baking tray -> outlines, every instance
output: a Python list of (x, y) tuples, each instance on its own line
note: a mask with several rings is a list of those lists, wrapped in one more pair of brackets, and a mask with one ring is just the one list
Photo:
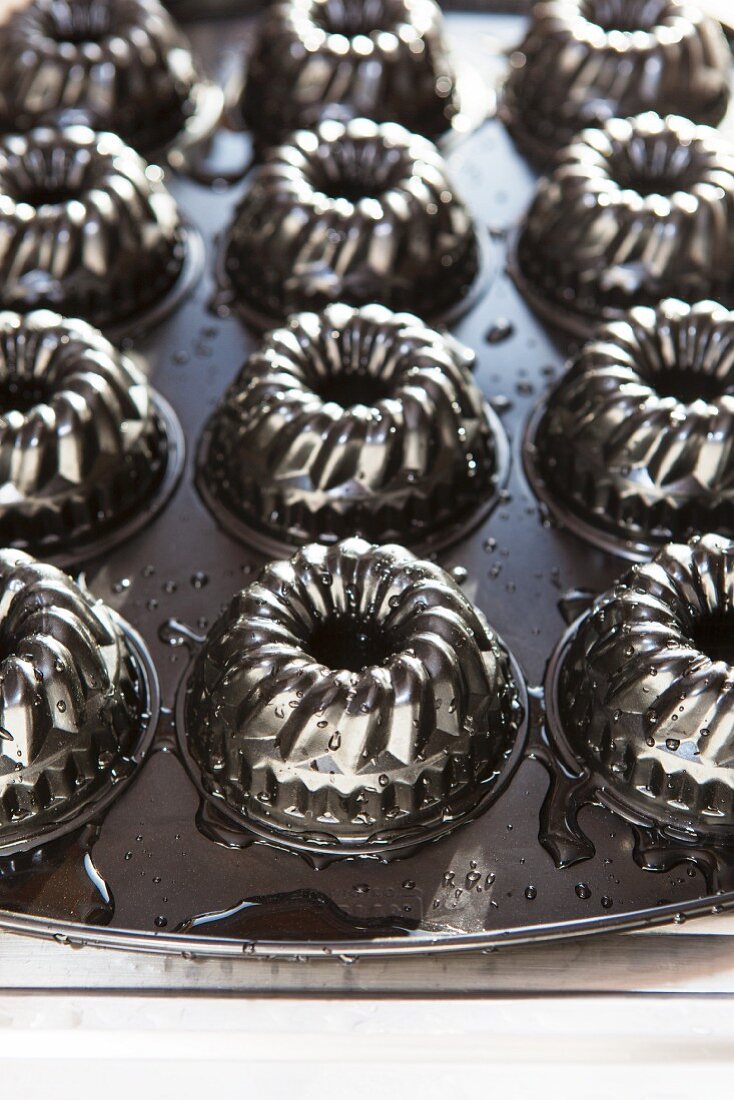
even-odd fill
[[(478, 354), (476, 379), (504, 424), (513, 449), (509, 484), (493, 514), (472, 535), (439, 557), (503, 638), (526, 680), (527, 727), (506, 789), (486, 811), (441, 838), (390, 858), (310, 859), (227, 826), (203, 803), (180, 754), (176, 728), (177, 693), (200, 637), (237, 590), (253, 578), (264, 561), (220, 531), (193, 488), (196, 445), (206, 419), (259, 339), (218, 306), (213, 273), (217, 242), (248, 182), (240, 173), (250, 154), (247, 136), (226, 131), (193, 166), (195, 177), (171, 173), (169, 183), (186, 215), (203, 235), (207, 252), (206, 272), (191, 296), (158, 328), (129, 341), (148, 361), (151, 380), (177, 412), (187, 441), (186, 468), (177, 492), (161, 515), (124, 545), (82, 567), (89, 588), (115, 608), (145, 640), (160, 678), (161, 712), (152, 747), (136, 778), (104, 814), (74, 836), (0, 864), (0, 928), (59, 940), (189, 956), (287, 956), (397, 954), (473, 949), (661, 923), (734, 906), (734, 875), (726, 860), (692, 850), (660, 847), (644, 832), (589, 798), (577, 813), (581, 841), (563, 833), (564, 773), (547, 746), (542, 686), (547, 663), (566, 628), (626, 567), (625, 563), (554, 525), (525, 480), (521, 450), (524, 426), (539, 400), (561, 371), (572, 345), (542, 327), (504, 271), (508, 238), (531, 194), (534, 176), (494, 117), (448, 152), (451, 170), (496, 258), (494, 281), (451, 331)], [(523, 34), (521, 15), (451, 12), (446, 20), (457, 51), (493, 87), (501, 75), (505, 53)], [(212, 76), (229, 84), (245, 49), (253, 20), (240, 17), (198, 20), (188, 28)]]

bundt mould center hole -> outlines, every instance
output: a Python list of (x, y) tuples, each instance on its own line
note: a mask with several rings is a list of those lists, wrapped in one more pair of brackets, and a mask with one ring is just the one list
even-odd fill
[(642, 197), (655, 196), (670, 197), (676, 193), (690, 191), (700, 180), (692, 150), (676, 142), (674, 147), (668, 142), (663, 143), (653, 140), (642, 147), (635, 146), (612, 157), (609, 166), (610, 177), (621, 189), (634, 191)]
[(688, 406), (697, 400), (712, 402), (732, 392), (734, 380), (720, 377), (713, 373), (682, 368), (675, 368), (662, 370), (649, 379), (659, 397), (671, 397)]
[(85, 202), (90, 189), (99, 182), (98, 171), (84, 151), (74, 155), (54, 158), (51, 152), (44, 150), (40, 157), (36, 151), (30, 151), (20, 157), (16, 165), (10, 164), (3, 177), (3, 190), (16, 202), (24, 202), (37, 209), (41, 207), (60, 207), (72, 201)]
[(310, 183), (313, 188), (333, 200), (343, 199), (355, 204), (364, 199), (378, 200), (393, 188), (401, 186), (412, 173), (413, 167), (402, 151), (391, 148), (380, 140), (359, 141), (346, 138), (342, 141), (322, 147), (310, 167)]
[(49, 38), (60, 44), (80, 45), (104, 42), (114, 30), (115, 23), (113, 5), (109, 0), (69, 0), (69, 2), (53, 4), (46, 14), (45, 29)]
[(13, 412), (24, 414), (48, 400), (50, 396), (49, 390), (42, 382), (35, 378), (15, 378), (11, 380), (6, 378), (0, 381), (0, 416)]
[(691, 641), (696, 648), (714, 662), (724, 662), (730, 666), (734, 666), (734, 611), (713, 615), (706, 615), (702, 617), (694, 624), (690, 634)]
[(56, 185), (50, 182), (45, 186), (41, 184), (25, 189), (19, 197), (25, 202), (36, 208), (44, 206), (59, 206), (74, 200), (79, 200), (83, 193), (79, 188), (73, 188), (60, 182)]
[(653, 32), (664, 19), (675, 14), (670, 0), (583, 0), (580, 9), (582, 16), (589, 22), (598, 26), (607, 33), (617, 31), (625, 33), (644, 32)]
[(382, 664), (390, 658), (392, 651), (384, 634), (372, 624), (366, 623), (348, 615), (334, 617), (315, 626), (305, 644), (304, 648), (314, 660), (332, 670), (345, 670), (358, 673), (369, 667)]
[(341, 35), (351, 38), (361, 35), (368, 36), (375, 33), (394, 31), (405, 17), (404, 3), (387, 0), (323, 0), (314, 5), (312, 17), (315, 24), (327, 33)]
[(346, 409), (359, 405), (370, 407), (391, 396), (390, 388), (384, 379), (367, 373), (332, 376), (318, 381), (314, 388), (324, 402), (333, 402)]

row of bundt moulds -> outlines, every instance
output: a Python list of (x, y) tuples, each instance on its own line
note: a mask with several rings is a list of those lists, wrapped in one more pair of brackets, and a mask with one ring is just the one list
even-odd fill
[(547, 163), (583, 129), (605, 127), (612, 119), (650, 112), (685, 116), (696, 123), (717, 126), (729, 108), (733, 60), (720, 23), (702, 10), (694, 0), (541, 0), (533, 5), (528, 32), (511, 59), (510, 72), (502, 92), (501, 114), (521, 148), (539, 163)]
[(0, 25), (0, 126), (6, 132), (18, 133), (40, 127), (83, 123), (96, 130), (115, 133), (149, 159), (168, 158), (173, 165), (181, 164), (187, 149), (211, 134), (220, 121), (224, 102), (223, 92), (205, 79), (183, 33), (157, 0), (31, 0), (12, 8)]
[[(234, 598), (201, 647), (179, 696), (178, 730), (183, 752), (201, 792), (228, 818), (281, 844), (309, 844), (343, 854), (411, 845), (454, 827), (501, 792), (522, 749), (526, 704), (519, 671), (496, 635), (447, 573), (398, 546), (376, 546), (352, 538), (333, 547), (306, 546), (289, 561), (267, 565), (258, 580)], [(132, 775), (150, 742), (158, 716), (157, 682), (142, 643), (127, 624), (58, 569), (17, 551), (0, 550), (0, 731), (0, 855), (14, 855), (74, 831), (100, 814)]]
[(233, 117), (254, 132), (259, 144), (277, 144), (293, 131), (314, 128), (328, 116), (346, 121), (361, 116), (379, 122), (395, 122), (434, 140), (464, 134), (485, 121), (493, 106), (491, 92), (461, 58), (453, 58), (444, 30), (443, 16), (435, 0), (276, 0), (260, 17)]
[[(202, 496), (222, 526), (235, 536), (277, 555), (289, 547), (311, 541), (335, 542), (349, 534), (434, 548), (456, 540), (480, 522), (497, 501), (508, 474), (509, 447), (500, 422), (471, 377), (474, 354), (448, 335), (438, 333), (410, 314), (396, 314), (379, 305), (357, 308), (336, 304), (319, 314), (297, 314), (286, 327), (272, 332), (247, 361), (205, 429), (199, 450), (197, 481)], [(174, 412), (147, 382), (132, 360), (84, 321), (64, 319), (45, 309), (23, 315), (0, 311), (0, 539), (3, 544), (71, 563), (96, 555), (138, 530), (164, 505), (182, 471), (183, 439)]]
[[(350, 539), (332, 547), (306, 546), (289, 561), (271, 564), (234, 601), (208, 633), (179, 692), (177, 728), (184, 756), (203, 795), (228, 821), (277, 844), (332, 854), (374, 853), (414, 845), (460, 824), (499, 795), (522, 751), (527, 703), (519, 672), (500, 640), (446, 572), (400, 548)], [(651, 563), (633, 568), (569, 630), (550, 662), (546, 686), (549, 734), (567, 770), (565, 790), (576, 783), (633, 822), (689, 844), (730, 843), (734, 821), (731, 723), (734, 544), (716, 535), (665, 547)], [(4, 640), (0, 700), (3, 733), (0, 758), (0, 851), (10, 855), (74, 830), (101, 810), (131, 776), (149, 741), (157, 707), (155, 682), (139, 641), (125, 624), (61, 572), (16, 551), (0, 552), (0, 625)]]
[[(326, 121), (315, 131), (302, 131), (272, 151), (255, 171), (226, 236), (218, 262), (222, 298), (260, 326), (284, 320), (290, 313), (339, 301), (359, 305), (374, 301), (427, 318), (448, 318), (467, 308), (488, 272), (488, 240), (479, 235), (435, 145), (397, 125), (355, 120), (345, 124)], [(197, 231), (186, 224), (156, 165), (150, 165), (112, 133), (98, 133), (83, 126), (38, 129), (0, 139), (0, 219), (6, 243), (0, 251), (0, 306), (23, 311), (43, 307), (83, 318), (113, 334), (158, 322), (190, 290), (203, 264), (203, 246)]]

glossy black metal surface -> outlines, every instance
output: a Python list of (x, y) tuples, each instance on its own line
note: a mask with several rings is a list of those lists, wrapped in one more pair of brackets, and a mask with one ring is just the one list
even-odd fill
[[(34, 861), (21, 878), (0, 874), (1, 923), (45, 935), (57, 933), (139, 949), (226, 955), (414, 952), (441, 947), (459, 949), (652, 923), (734, 902), (734, 881), (725, 861), (683, 851), (661, 860), (624, 819), (592, 798), (577, 807), (586, 845), (560, 851), (548, 814), (547, 796), (567, 780), (544, 735), (541, 685), (547, 663), (566, 626), (624, 571), (626, 563), (554, 525), (527, 483), (521, 459), (522, 434), (531, 411), (560, 374), (570, 344), (544, 330), (503, 269), (451, 331), (478, 356), (474, 378), (502, 422), (513, 448), (509, 482), (496, 508), (471, 535), (437, 557), (502, 639), (527, 685), (528, 737), (504, 788), (485, 810), (450, 832), (390, 858), (314, 858), (246, 833), (203, 800), (179, 750), (181, 685), (205, 635), (238, 590), (254, 579), (265, 560), (222, 531), (194, 488), (195, 444), (221, 398), (261, 339), (217, 299), (214, 268), (219, 240), (247, 186), (230, 167), (247, 159), (246, 137), (223, 132), (194, 178), (170, 175), (170, 187), (188, 219), (201, 231), (207, 250), (206, 272), (190, 299), (154, 332), (132, 337), (135, 350), (148, 357), (151, 381), (175, 408), (190, 446), (184, 478), (168, 509), (131, 541), (84, 566), (92, 592), (111, 602), (140, 631), (150, 648), (161, 681), (162, 713), (152, 750), (132, 785), (103, 816), (98, 831)], [(509, 236), (531, 196), (535, 180), (499, 120), (493, 120), (449, 151), (449, 167), (481, 233), (506, 257)], [(491, 84), (501, 75), (503, 48), (519, 40), (524, 26), (520, 18), (455, 14), (449, 17), (450, 38)], [(223, 79), (234, 71), (249, 33), (247, 19), (191, 25), (190, 30), (205, 64)], [(89, 928), (91, 914), (99, 914), (101, 891), (109, 898), (104, 927)]]

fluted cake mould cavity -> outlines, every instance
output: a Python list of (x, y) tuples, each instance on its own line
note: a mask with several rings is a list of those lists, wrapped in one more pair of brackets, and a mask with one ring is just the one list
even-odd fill
[(610, 119), (635, 115), (648, 111), (685, 116), (698, 123), (716, 126), (727, 112), (731, 89), (731, 54), (719, 21), (688, 0), (541, 0), (533, 6), (528, 33), (513, 56), (502, 96), (502, 115), (521, 148), (537, 160), (547, 162), (582, 130), (606, 124)]
[(0, 256), (0, 306), (22, 312), (45, 307), (70, 316), (78, 316), (108, 330), (142, 322), (172, 307), (194, 274), (197, 235), (185, 226), (176, 203), (164, 183), (162, 169), (147, 163), (113, 133), (97, 133), (83, 125), (43, 128), (0, 138), (0, 221), (4, 243)]
[(322, 308), (335, 301), (359, 306), (376, 302), (396, 310), (408, 310), (427, 320), (441, 319), (464, 305), (480, 271), (483, 254), (472, 219), (450, 179), (444, 159), (432, 143), (398, 125), (359, 119), (344, 123), (328, 120), (312, 131), (297, 131), (288, 142), (272, 149), (251, 175), (250, 185), (226, 234), (219, 277), (229, 301), (263, 328), (282, 321), (293, 312)]
[(486, 799), (496, 785), (517, 742), (523, 719), (520, 680), (506, 649), (446, 571), (393, 544), (380, 547), (352, 538), (332, 548), (310, 544), (288, 561), (269, 564), (254, 583), (240, 593), (210, 631), (192, 667), (179, 711), (193, 765), (206, 796), (231, 818), (282, 843), (346, 852), (423, 839), (456, 825)]
[(734, 620), (734, 543), (719, 536), (707, 535), (688, 544), (669, 544), (649, 563), (635, 566), (609, 591), (598, 599), (588, 614), (574, 626), (552, 662), (546, 687), (552, 734), (562, 749), (591, 771), (600, 798), (640, 824), (650, 824), (690, 840), (705, 838), (730, 844), (734, 836), (734, 744), (731, 721), (734, 687), (732, 624)]
[(8, 132), (24, 131), (42, 125), (82, 122), (97, 130), (115, 132), (145, 156), (158, 153), (196, 124), (196, 114), (211, 110), (213, 98), (221, 110), (222, 94), (204, 82), (188, 41), (158, 0), (33, 0), (16, 8), (0, 27), (0, 125)]
[(579, 335), (589, 335), (595, 323), (618, 316), (621, 311), (636, 305), (652, 305), (669, 296), (692, 302), (708, 298), (731, 303), (734, 280), (734, 144), (719, 132), (680, 117), (649, 113), (628, 119), (612, 119), (598, 129), (585, 130), (558, 155), (548, 175), (540, 179), (532, 202), (522, 222), (511, 262), (514, 277), (532, 304), (546, 320)]
[(279, 554), (286, 547), (314, 541), (333, 543), (354, 533), (375, 541), (435, 547), (454, 541), (488, 514), (506, 480), (510, 451), (501, 425), (469, 374), (475, 355), (448, 335), (436, 332), (414, 316), (373, 305), (358, 309), (337, 303), (320, 314), (298, 313), (285, 327), (270, 333), (247, 361), (205, 429), (197, 465), (197, 484), (203, 497), (225, 530)]
[(24, 315), (0, 310), (0, 544), (69, 561), (95, 555), (148, 520), (164, 504), (180, 472), (184, 449), (180, 427), (170, 407), (154, 392), (132, 359), (118, 351), (102, 334), (84, 321), (63, 318), (49, 310), (37, 310)]
[(526, 440), (526, 464), (537, 493), (565, 523), (591, 542), (627, 557), (647, 557), (664, 543), (707, 531), (734, 534), (734, 462), (729, 445), (734, 427), (734, 314), (715, 302), (702, 302), (692, 305), (668, 299), (655, 308), (637, 307), (620, 319), (602, 326), (576, 356), (565, 374), (531, 419)]
[(275, 142), (294, 131), (318, 125), (325, 113), (336, 111), (381, 122), (396, 122), (435, 140), (448, 130), (460, 109), (456, 74), (443, 30), (443, 15), (433, 0), (282, 0), (269, 6), (261, 16), (247, 65), (246, 79), (237, 109), (241, 119), (263, 140)]
[(111, 611), (58, 569), (15, 550), (0, 550), (0, 794), (0, 854), (5, 855), (37, 845), (84, 824), (92, 813), (121, 791), (148, 743), (148, 726), (156, 720), (157, 690), (138, 637)]

